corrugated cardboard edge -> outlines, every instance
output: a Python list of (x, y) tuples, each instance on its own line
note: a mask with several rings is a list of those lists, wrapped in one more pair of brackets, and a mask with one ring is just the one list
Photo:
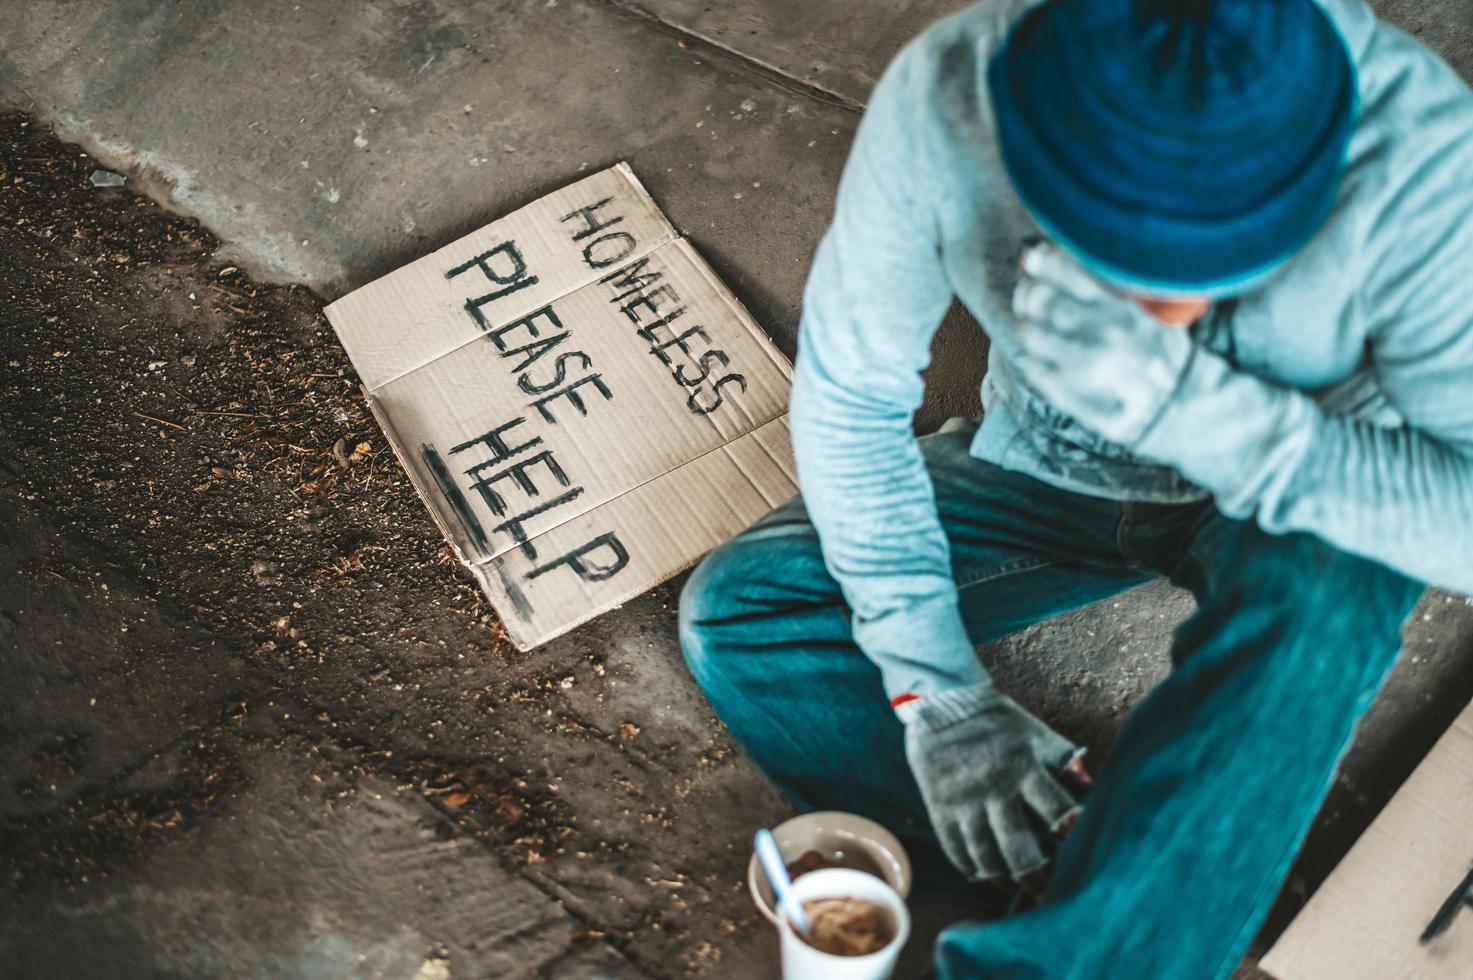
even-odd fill
[[(432, 518), (444, 541), (449, 545), (460, 564), (470, 572), (488, 601), (493, 604), (500, 594), (505, 594), (508, 602), (516, 602), (512, 594), (516, 586), (502, 582), (496, 556), (477, 562), (466, 557), (440, 510), (440, 495), (431, 493), (407, 459), (398, 437), (373, 395), (367, 388), (362, 388), (365, 399), (400, 465)], [(603, 605), (591, 607), (589, 611), (553, 630), (529, 640), (519, 638), (507, 616), (497, 613), (507, 636), (520, 652), (528, 652), (620, 606), (631, 599), (695, 566), (706, 556), (704, 552), (664, 573), (644, 579)], [(599, 505), (606, 506), (651, 482), (646, 481)], [(533, 543), (556, 528), (551, 528), (532, 539)], [(725, 451), (729, 444), (724, 444), (712, 452)], [(671, 473), (673, 468), (654, 478), (658, 479)], [(741, 438), (755, 434), (758, 430), (754, 429)]]
[[(422, 480), (416, 467), (411, 464), (396, 430), (370, 390), (360, 386), (363, 396), (395, 456), (455, 557), (472, 575), (490, 602), (509, 591), (498, 575), (497, 555), (477, 559), (469, 557), (460, 548), (457, 535), (441, 508), (445, 506), (440, 493)], [(592, 607), (588, 612), (552, 631), (531, 639), (522, 639), (515, 634), (513, 625), (500, 615), (508, 637), (520, 652), (528, 652), (620, 606), (631, 599), (695, 566), (709, 553), (705, 551), (663, 573), (642, 579), (606, 604)], [(599, 505), (605, 507), (713, 453), (731, 453), (731, 446), (739, 440), (753, 439), (797, 489), (796, 469), (782, 456), (773, 453), (763, 440), (763, 433), (770, 427), (787, 419), (787, 412), (756, 425), (741, 436), (723, 443), (624, 491)], [(787, 361), (748, 315), (745, 320), (761, 337), (784, 366)], [(532, 541), (554, 531), (555, 527), (544, 531)], [(747, 312), (736, 302), (742, 314)], [(507, 601), (515, 601), (508, 593)]]
[[(507, 629), (507, 635), (519, 652), (529, 652), (607, 613), (619, 608), (625, 603), (652, 588), (696, 566), (705, 557), (703, 553), (672, 569), (666, 574), (654, 577), (618, 595), (603, 606), (597, 606), (554, 630), (545, 633), (532, 640), (520, 640), (512, 631), (505, 617), (501, 617), (503, 628)], [(492, 583), (500, 577), (496, 575), (496, 569), (488, 566), (472, 565), (468, 567), (489, 600), (496, 594), (497, 586)]]
[(686, 252), (693, 265), (706, 279), (716, 294), (724, 300), (736, 319), (745, 326), (779, 371), (791, 384), (793, 373), (792, 364), (776, 345), (743, 303), (715, 272), (688, 237), (682, 236), (672, 242)]
[(458, 560), (469, 567), (471, 563), (458, 545), (456, 536), (439, 509), (439, 495), (431, 493), (407, 458), (398, 436), (386, 414), (382, 411), (374, 395), (365, 387), (360, 387), (368, 407), (384, 433), (387, 441), (400, 465), (427, 509), (444, 539), (449, 545)]
[[(791, 384), (793, 373), (792, 364), (741, 301), (719, 277), (692, 242), (685, 236), (663, 240), (651, 249), (638, 253), (629, 263), (635, 262), (667, 246), (676, 248), (686, 255), (692, 267), (711, 287), (714, 294), (723, 300), (735, 319), (748, 332), (781, 375)], [(404, 378), (485, 339), (485, 334), (469, 337), (455, 345), (426, 358), (412, 368), (402, 371), (391, 379), (373, 388), (360, 385), (363, 391), (370, 394)], [(601, 280), (604, 276), (596, 276), (560, 293), (557, 299), (562, 299)], [(769, 419), (754, 424), (750, 432), (768, 423)]]
[[(1427, 946), (1417, 944), (1418, 934), (1432, 918), (1445, 888), (1453, 888), (1466, 872), (1473, 853), (1451, 853), (1446, 882), (1418, 882), (1421, 910), (1411, 933), (1398, 939), (1426, 956), (1422, 964), (1410, 959), (1388, 974), (1370, 963), (1349, 974), (1324, 972), (1337, 969), (1337, 964), (1323, 962), (1326, 956), (1356, 954), (1356, 947), (1339, 945), (1346, 937), (1346, 924), (1334, 916), (1335, 908), (1363, 895), (1374, 903), (1383, 895), (1365, 887), (1377, 868), (1393, 859), (1400, 866), (1393, 880), (1407, 880), (1408, 864), (1426, 866), (1416, 855), (1428, 847), (1446, 853), (1448, 848), (1426, 840), (1435, 829), (1408, 817), (1420, 809), (1448, 817), (1439, 822), (1444, 828), (1473, 820), (1473, 799), (1465, 791), (1460, 809), (1450, 814), (1429, 804), (1453, 791), (1440, 773), (1457, 754), (1473, 751), (1473, 706), (1465, 707), (1258, 965), (1276, 980), (1380, 980), (1392, 976), (1405, 980), (1435, 977), (1473, 977), (1473, 961), (1465, 957), (1450, 964), (1446, 949), (1438, 951), (1437, 944), (1454, 937), (1467, 954), (1467, 934), (1440, 937)], [(1388, 899), (1366, 909), (1367, 917), (1385, 913)], [(1464, 910), (1462, 916), (1473, 916), (1473, 910)], [(1466, 923), (1455, 923), (1454, 928), (1466, 928)], [(1362, 944), (1359, 955), (1367, 955)], [(1453, 972), (1440, 969), (1451, 965)]]
[(643, 183), (637, 176), (628, 162), (621, 160), (608, 169), (614, 170), (624, 177), (636, 192), (652, 203), (656, 211), (664, 220), (666, 225), (672, 233), (672, 238), (665, 240), (669, 241), (680, 236), (678, 232), (648, 190)]

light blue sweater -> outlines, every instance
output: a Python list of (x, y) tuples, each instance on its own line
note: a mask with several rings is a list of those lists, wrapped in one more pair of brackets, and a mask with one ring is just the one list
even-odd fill
[(1222, 511), (1277, 533), (1303, 531), (1432, 584), (1473, 594), (1473, 92), (1441, 59), (1354, 0), (1323, 0), (1357, 63), (1362, 111), (1334, 212), (1317, 236), (1266, 283), (1217, 306), (1192, 331), (1200, 349), (1151, 441), (1156, 460), (1139, 459), (1090, 433), (1024, 386), (1010, 366), (1018, 325), (1010, 310), (1019, 242), (1040, 233), (1011, 189), (995, 145), (984, 67), (1009, 26), (1031, 0), (986, 0), (934, 25), (897, 55), (874, 91), (841, 180), (833, 223), (820, 244), (807, 284), (791, 407), (792, 431), (801, 487), (830, 569), (853, 607), (856, 642), (882, 669), (888, 693), (946, 689), (986, 678), (960, 621), (948, 550), (912, 427), (934, 333), (954, 295), (972, 312), (992, 340), (988, 374), (981, 389), (985, 417), (971, 449), (975, 456), (1064, 488), (1119, 500), (1186, 502), (1211, 496)]

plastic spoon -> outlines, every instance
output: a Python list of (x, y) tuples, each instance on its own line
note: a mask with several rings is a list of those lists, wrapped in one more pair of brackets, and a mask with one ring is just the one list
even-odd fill
[(781, 911), (790, 920), (798, 934), (807, 940), (810, 930), (809, 922), (800, 902), (793, 896), (792, 883), (774, 837), (770, 830), (763, 828), (755, 836), (754, 845), (760, 863), (774, 890)]

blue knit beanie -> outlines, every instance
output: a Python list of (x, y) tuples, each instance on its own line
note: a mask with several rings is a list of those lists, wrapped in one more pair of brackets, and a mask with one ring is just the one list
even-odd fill
[(1016, 191), (1040, 226), (1093, 271), (1118, 286), (1156, 295), (1225, 295), (1260, 281), (1309, 240), (1331, 210), (1358, 109), (1355, 68), (1339, 32), (1313, 0), (1049, 0), (1022, 15), (988, 66), (988, 79), (1002, 157)]

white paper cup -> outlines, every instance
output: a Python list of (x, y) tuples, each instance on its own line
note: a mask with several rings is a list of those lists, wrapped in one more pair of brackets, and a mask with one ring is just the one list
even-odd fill
[[(815, 851), (827, 861), (843, 866), (846, 855), (862, 854), (875, 868), (875, 872), (906, 898), (911, 888), (911, 867), (909, 859), (898, 839), (878, 823), (855, 814), (838, 811), (820, 811), (798, 815), (771, 829), (785, 864), (792, 863), (807, 851)], [(754, 851), (750, 859), (747, 872), (748, 889), (759, 911), (774, 925), (778, 924), (773, 892)]]
[(863, 956), (842, 956), (825, 953), (811, 946), (798, 935), (787, 918), (783, 917), (779, 925), (783, 980), (884, 980), (890, 976), (910, 933), (910, 917), (904, 901), (894, 888), (875, 876), (851, 869), (821, 869), (802, 876), (793, 885), (795, 897), (800, 903), (819, 898), (851, 897), (871, 901), (888, 909), (893, 917), (897, 931), (890, 943), (880, 950)]

